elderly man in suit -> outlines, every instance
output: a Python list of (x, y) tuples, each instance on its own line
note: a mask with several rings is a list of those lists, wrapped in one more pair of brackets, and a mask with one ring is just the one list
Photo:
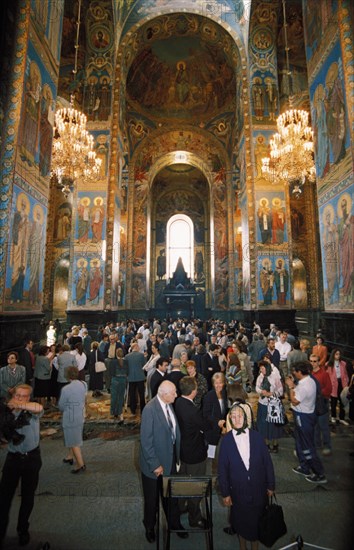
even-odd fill
[[(172, 405), (177, 395), (175, 385), (169, 381), (163, 381), (159, 386), (157, 395), (146, 405), (142, 413), (141, 428), (140, 464), (142, 476), (142, 482), (144, 498), (144, 522), (146, 539), (150, 543), (155, 542), (155, 528), (158, 506), (158, 497), (162, 487), (162, 476), (176, 474), (176, 465), (179, 461), (180, 449), (180, 432), (177, 420)], [(184, 532), (180, 522), (180, 516), (177, 502), (172, 500), (171, 516), (171, 528), (183, 530), (177, 535), (181, 538), (187, 538), (189, 534)], [(166, 510), (166, 501), (164, 505)]]

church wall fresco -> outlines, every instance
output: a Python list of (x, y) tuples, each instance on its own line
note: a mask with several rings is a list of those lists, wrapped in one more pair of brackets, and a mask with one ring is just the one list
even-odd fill
[(62, 248), (68, 248), (70, 244), (71, 233), (72, 225), (72, 205), (64, 196), (59, 203), (59, 200), (57, 204), (55, 219), (54, 224), (53, 239), (55, 247)]
[[(81, 244), (84, 248), (87, 244), (102, 246), (102, 241), (105, 237), (105, 223), (106, 217), (105, 213), (106, 207), (106, 193), (102, 191), (99, 195), (94, 191), (79, 191), (77, 196), (75, 229), (74, 234), (74, 240), (77, 247)], [(94, 246), (89, 248), (90, 252), (94, 247)]]
[(81, 255), (78, 251), (74, 258), (73, 266), (71, 298), (69, 296), (68, 308), (72, 310), (82, 308), (103, 309), (103, 293), (104, 265), (101, 256), (96, 254), (89, 254)]
[[(251, 279), (250, 258), (253, 254), (254, 247), (251, 251), (250, 246), (251, 246), (249, 240), (249, 222), (247, 214), (247, 198), (246, 193), (243, 193), (240, 198), (240, 205), (242, 213), (242, 243), (243, 257), (242, 274), (243, 296), (243, 305), (245, 309), (249, 309), (251, 306)], [(252, 299), (254, 298), (252, 295)]]
[[(318, 179), (323, 180), (329, 173), (333, 165), (337, 165), (343, 160), (350, 145), (347, 102), (344, 90), (343, 64), (340, 43), (337, 39), (335, 44), (312, 80), (310, 88), (310, 94), (312, 106), (312, 122), (314, 130), (316, 169)], [(324, 184), (319, 180), (320, 187)]]
[(314, 60), (315, 54), (320, 54), (323, 46), (322, 40), (324, 37), (326, 42), (328, 32), (333, 35), (331, 32), (333, 29), (333, 23), (336, 27), (336, 19), (338, 4), (338, 0), (322, 0), (321, 2), (317, 2), (317, 0), (303, 0), (303, 7), (305, 26), (306, 50), (306, 56), (309, 63), (309, 67), (312, 73), (312, 68), (318, 60), (316, 57)]
[(43, 284), (47, 203), (44, 197), (37, 193), (24, 181), (17, 177), (13, 190), (11, 217), (11, 228), (8, 246), (8, 257), (6, 275), (5, 298), (5, 311), (41, 311), (43, 295)]
[(276, 42), (277, 12), (272, 5), (268, 5), (257, 1), (252, 7), (252, 25), (250, 29), (250, 43), (249, 47), (250, 55), (250, 75), (251, 91), (252, 121), (254, 125), (275, 122), (279, 107), (277, 75)]
[(279, 89), (279, 101), (281, 110), (286, 110), (289, 106), (291, 102), (293, 108), (309, 110), (309, 97), (306, 56), (304, 41), (303, 16), (301, 2), (287, 2), (286, 7), (287, 41), (289, 52), (289, 63), (290, 75), (287, 74), (287, 66), (285, 48), (284, 23), (282, 13), (280, 14), (279, 21), (277, 43), (277, 56)]
[(353, 245), (354, 230), (353, 201), (353, 161), (350, 131), (353, 117), (353, 90), (348, 77), (343, 73), (354, 75), (352, 24), (350, 17), (349, 3), (344, 0), (338, 3), (326, 1), (321, 4), (322, 21), (315, 19), (315, 15), (320, 6), (314, 7), (313, 15), (305, 22), (305, 27), (310, 86), (311, 112), (315, 136), (315, 154), (319, 203), (319, 214), (325, 311), (353, 312), (353, 274), (354, 270)]
[(288, 237), (286, 211), (285, 206), (285, 196), (284, 191), (265, 191), (257, 189), (256, 194), (257, 222), (258, 220), (257, 231), (257, 235), (258, 247), (262, 246), (264, 252), (264, 248), (277, 251), (277, 250), (287, 248)]
[(55, 108), (56, 86), (49, 72), (34, 47), (33, 43), (29, 41), (25, 75), (25, 88), (21, 116), (21, 125), (19, 130), (17, 163), (18, 169), (23, 172), (23, 176), (27, 179), (32, 178), (45, 192), (49, 181), (41, 180), (38, 175), (45, 179), (49, 176), (54, 118)]
[(62, 29), (64, 4), (64, 0), (49, 0), (45, 1), (41, 0), (31, 0), (31, 12), (34, 24), (38, 30), (39, 34), (42, 34), (48, 45), (56, 63), (59, 64)]
[(260, 255), (258, 258), (258, 271), (259, 275), (258, 296), (258, 303), (259, 307), (265, 306), (274, 308), (275, 304), (278, 308), (284, 306), (289, 306), (289, 288), (290, 284), (289, 271), (289, 262), (287, 257), (282, 255), (266, 256)]
[[(17, 120), (18, 126), (16, 132), (7, 132), (9, 137), (7, 145), (7, 166), (17, 171), (13, 173), (13, 200), (10, 220), (12, 235), (6, 247), (8, 252), (5, 282), (5, 311), (42, 311), (44, 295), (44, 259), (47, 251), (45, 247), (47, 220), (47, 204), (56, 91), (58, 72), (58, 53), (61, 41), (60, 36), (63, 2), (59, 0), (50, 5), (36, 2), (26, 3), (26, 8), (22, 8), (21, 15), (28, 15), (27, 8), (31, 6), (30, 18), (19, 29), (25, 33), (16, 47), (16, 56), (12, 70), (23, 82), (13, 83), (14, 91), (13, 105), (18, 113), (6, 113), (11, 121)], [(11, 165), (9, 152), (14, 153), (10, 140), (17, 143), (15, 162)], [(26, 57), (23, 56), (21, 49), (26, 44)], [(23, 83), (22, 102), (18, 98)], [(5, 175), (3, 182), (8, 181)]]
[[(5, 282), (8, 245), (8, 238), (12, 221), (11, 203), (16, 153), (16, 145), (20, 121), (21, 100), (23, 92), (24, 82), (23, 76), (25, 69), (29, 30), (30, 14), (29, 4), (24, 0), (18, 6), (8, 10), (7, 14), (5, 39), (9, 47), (2, 58), (1, 73), (8, 85), (8, 90), (1, 85), (1, 109), (0, 113), (2, 118), (1, 145), (1, 186), (0, 209), (0, 294), (2, 308), (5, 294)], [(11, 39), (15, 40), (11, 48)]]
[(353, 183), (350, 177), (346, 184), (342, 183), (333, 187), (321, 201), (319, 211), (321, 239), (322, 259), (325, 305), (327, 310), (353, 311), (353, 286), (352, 278), (354, 267), (354, 250), (353, 246), (354, 230), (353, 201)]

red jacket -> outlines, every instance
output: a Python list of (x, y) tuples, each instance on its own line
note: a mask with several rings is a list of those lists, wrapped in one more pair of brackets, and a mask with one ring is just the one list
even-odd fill
[(332, 383), (329, 375), (327, 371), (320, 367), (320, 369), (316, 372), (313, 371), (312, 374), (318, 381), (320, 385), (322, 394), (326, 399), (330, 398), (332, 390)]
[[(331, 396), (336, 397), (338, 397), (338, 382), (337, 380), (335, 367), (328, 366), (328, 370), (327, 371), (331, 380), (332, 385), (332, 389)], [(346, 364), (345, 361), (340, 361), (339, 366), (340, 366), (340, 370), (342, 386), (343, 388), (347, 386), (348, 386), (349, 380), (346, 368)]]

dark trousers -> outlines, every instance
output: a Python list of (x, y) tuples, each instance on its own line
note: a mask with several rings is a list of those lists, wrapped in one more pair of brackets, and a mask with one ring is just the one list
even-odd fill
[[(189, 476), (193, 477), (204, 476), (206, 472), (206, 460), (200, 463), (192, 464), (188, 464), (182, 461), (179, 474), (183, 476)], [(190, 524), (195, 524), (199, 521), (202, 520), (202, 516), (200, 508), (200, 503), (201, 499), (197, 498), (190, 498), (186, 500), (187, 504), (188, 515)], [(180, 505), (183, 511), (185, 507), (185, 503), (181, 498)]]
[(132, 414), (136, 414), (136, 409), (137, 403), (136, 394), (138, 391), (140, 403), (140, 411), (141, 413), (145, 405), (145, 381), (140, 381), (138, 382), (129, 382), (129, 399), (130, 407)]
[(338, 382), (338, 386), (337, 397), (335, 397), (331, 396), (331, 417), (335, 419), (337, 415), (337, 404), (339, 401), (339, 418), (344, 421), (345, 415), (345, 410), (343, 406), (342, 402), (340, 398), (340, 395), (343, 389), (341, 378), (336, 381)]
[(110, 409), (111, 415), (117, 416), (122, 414), (123, 410), (125, 392), (126, 388), (126, 376), (113, 376), (111, 380), (111, 402)]
[[(162, 495), (162, 475), (155, 479), (145, 476), (142, 472), (142, 483), (144, 498), (144, 518), (143, 522), (146, 529), (154, 529), (156, 524), (157, 514), (159, 502), (159, 495), (162, 496), (162, 504), (166, 517), (168, 517), (168, 499), (164, 497)], [(171, 509), (170, 513), (171, 523), (170, 527), (177, 530), (180, 525), (180, 514), (177, 499), (171, 499)]]
[(317, 475), (323, 475), (324, 471), (322, 463), (317, 454), (315, 444), (315, 429), (317, 418), (315, 413), (310, 414), (300, 413), (296, 411), (293, 411), (295, 428), (294, 433), (297, 456), (301, 467), (304, 472), (311, 474), (311, 471)]
[(5, 536), (9, 519), (9, 514), (12, 501), (19, 480), (21, 480), (21, 502), (16, 530), (20, 533), (25, 532), (29, 529), (29, 518), (34, 505), (34, 496), (38, 483), (39, 477), (39, 473), (42, 463), (39, 448), (26, 455), (22, 455), (15, 453), (8, 453), (3, 467), (2, 476), (0, 484), (0, 542)]

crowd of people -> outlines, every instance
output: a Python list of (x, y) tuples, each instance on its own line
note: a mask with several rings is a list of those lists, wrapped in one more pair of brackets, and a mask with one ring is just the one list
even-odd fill
[[(141, 422), (141, 441), (140, 464), (143, 484), (145, 536), (148, 542), (155, 542), (156, 515), (162, 476), (178, 473), (190, 476), (206, 475), (207, 459), (217, 462), (220, 489), (225, 505), (231, 508), (230, 525), (223, 530), (229, 534), (238, 534), (241, 549), (246, 548), (246, 540), (251, 541), (253, 550), (257, 548), (257, 525), (268, 496), (274, 493), (275, 483), (271, 454), (281, 451), (279, 446), (289, 414), (288, 405), (293, 415), (296, 455), (299, 463), (292, 470), (311, 483), (322, 484), (327, 482), (320, 454), (331, 455), (330, 423), (339, 423), (347, 427), (354, 419), (353, 402), (354, 379), (353, 365), (343, 360), (339, 348), (329, 352), (321, 335), (317, 335), (315, 346), (306, 338), (298, 339), (286, 329), (279, 330), (273, 323), (264, 330), (255, 322), (249, 330), (239, 322), (170, 320), (111, 322), (99, 327), (96, 334), (83, 324), (63, 334), (50, 321), (47, 333), (47, 345), (41, 345), (35, 355), (32, 340), (27, 340), (21, 352), (9, 351), (6, 365), (0, 369), (0, 395), (16, 417), (24, 410), (29, 412), (31, 420), (17, 431), (26, 437), (19, 447), (9, 441), (8, 454), (0, 487), (0, 504), (3, 511), (0, 522), (0, 541), (5, 536), (12, 497), (19, 477), (25, 482), (18, 525), (20, 545), (29, 542), (28, 526), (37, 482), (26, 483), (26, 461), (40, 472), (39, 419), (46, 408), (55, 407), (61, 411), (66, 455), (62, 461), (75, 466), (71, 473), (84, 474), (86, 467), (82, 452), (85, 403), (87, 392), (96, 400), (109, 393), (111, 418), (121, 424), (130, 410), (129, 417)], [(171, 527), (181, 539), (189, 537), (180, 521), (180, 514), (187, 510), (190, 527), (203, 527), (205, 523), (198, 499), (190, 499), (169, 511)], [(253, 410), (248, 401), (251, 392), (258, 397), (257, 410)]]

